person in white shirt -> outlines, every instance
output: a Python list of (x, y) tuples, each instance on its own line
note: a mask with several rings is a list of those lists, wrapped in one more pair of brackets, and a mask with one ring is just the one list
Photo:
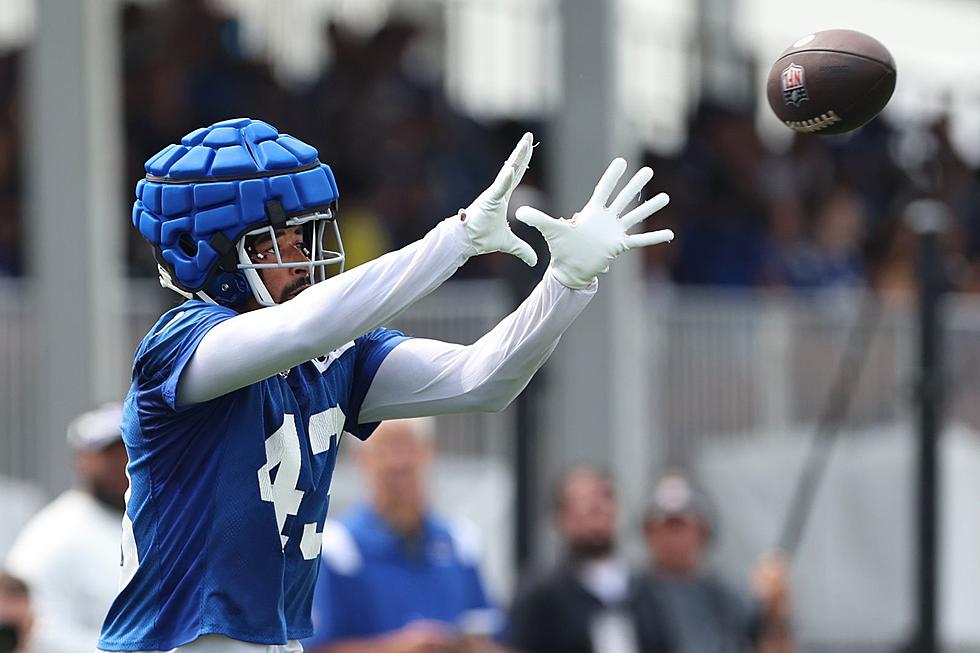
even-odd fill
[(38, 653), (90, 653), (95, 647), (104, 617), (118, 590), (121, 528), (128, 481), (126, 475), (127, 454), (121, 438), (120, 426), (122, 411), (120, 404), (107, 404), (74, 419), (68, 429), (68, 443), (73, 448), (79, 486), (63, 493), (34, 516), (20, 532), (6, 560), (7, 569), (25, 581), (30, 588), (35, 611), (34, 648)]

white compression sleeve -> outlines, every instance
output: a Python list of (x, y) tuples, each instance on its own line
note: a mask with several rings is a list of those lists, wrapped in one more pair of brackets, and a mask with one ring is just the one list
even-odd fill
[(183, 373), (178, 386), (178, 404), (185, 405), (206, 401), (251, 384), (335, 349), (381, 325), (448, 279), (475, 251), (459, 218), (452, 217), (444, 220), (419, 241), (315, 285), (284, 304), (243, 313), (218, 324), (204, 336)]
[(583, 290), (572, 290), (559, 283), (549, 269), (542, 280), (521, 306), (475, 343), (468, 346), (415, 338), (402, 342), (393, 349), (381, 364), (362, 405), (359, 419), (363, 423), (389, 419), (461, 412), (497, 411), (506, 407), (524, 388), (555, 348), (561, 335), (585, 307), (596, 292), (597, 282)]

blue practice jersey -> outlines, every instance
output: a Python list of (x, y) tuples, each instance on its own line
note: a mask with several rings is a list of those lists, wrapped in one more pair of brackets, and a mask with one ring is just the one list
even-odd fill
[(127, 469), (131, 483), (124, 523), (121, 589), (106, 618), (99, 645), (104, 650), (169, 650), (209, 633), (219, 633), (241, 641), (278, 645), (312, 634), (310, 613), (330, 484), (343, 431), (364, 439), (377, 424), (358, 424), (359, 408), (384, 357), (405, 337), (399, 333), (378, 328), (334, 352), (208, 402), (177, 407), (177, 381), (204, 335), (215, 325), (236, 315), (232, 309), (192, 300), (166, 313), (144, 338), (135, 355), (132, 384), (125, 404), (122, 430), (130, 461)]
[(497, 635), (503, 626), (503, 616), (488, 599), (477, 566), (477, 548), (474, 535), (462, 528), (455, 528), (432, 514), (427, 514), (416, 538), (408, 540), (397, 534), (371, 507), (363, 507), (328, 525), (313, 610), (315, 637), (303, 642), (306, 648), (314, 648), (348, 639), (371, 638), (397, 630), (417, 621), (440, 621), (450, 632), (491, 635)]

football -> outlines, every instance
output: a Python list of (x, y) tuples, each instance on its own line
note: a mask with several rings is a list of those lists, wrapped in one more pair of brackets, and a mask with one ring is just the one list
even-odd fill
[(878, 40), (860, 32), (840, 29), (812, 33), (793, 43), (773, 64), (767, 79), (767, 97), (772, 110), (785, 125), (797, 132), (821, 134), (839, 134), (856, 129), (876, 116), (885, 106), (891, 97), (896, 83), (896, 67), (892, 55)]

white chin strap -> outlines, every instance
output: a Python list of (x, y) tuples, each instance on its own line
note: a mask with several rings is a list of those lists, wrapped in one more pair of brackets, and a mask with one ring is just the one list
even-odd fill
[[(159, 282), (162, 287), (173, 291), (187, 299), (194, 299), (192, 294), (181, 289), (174, 283), (170, 274), (163, 266), (158, 264), (158, 278)], [(209, 299), (206, 300), (215, 303)]]

